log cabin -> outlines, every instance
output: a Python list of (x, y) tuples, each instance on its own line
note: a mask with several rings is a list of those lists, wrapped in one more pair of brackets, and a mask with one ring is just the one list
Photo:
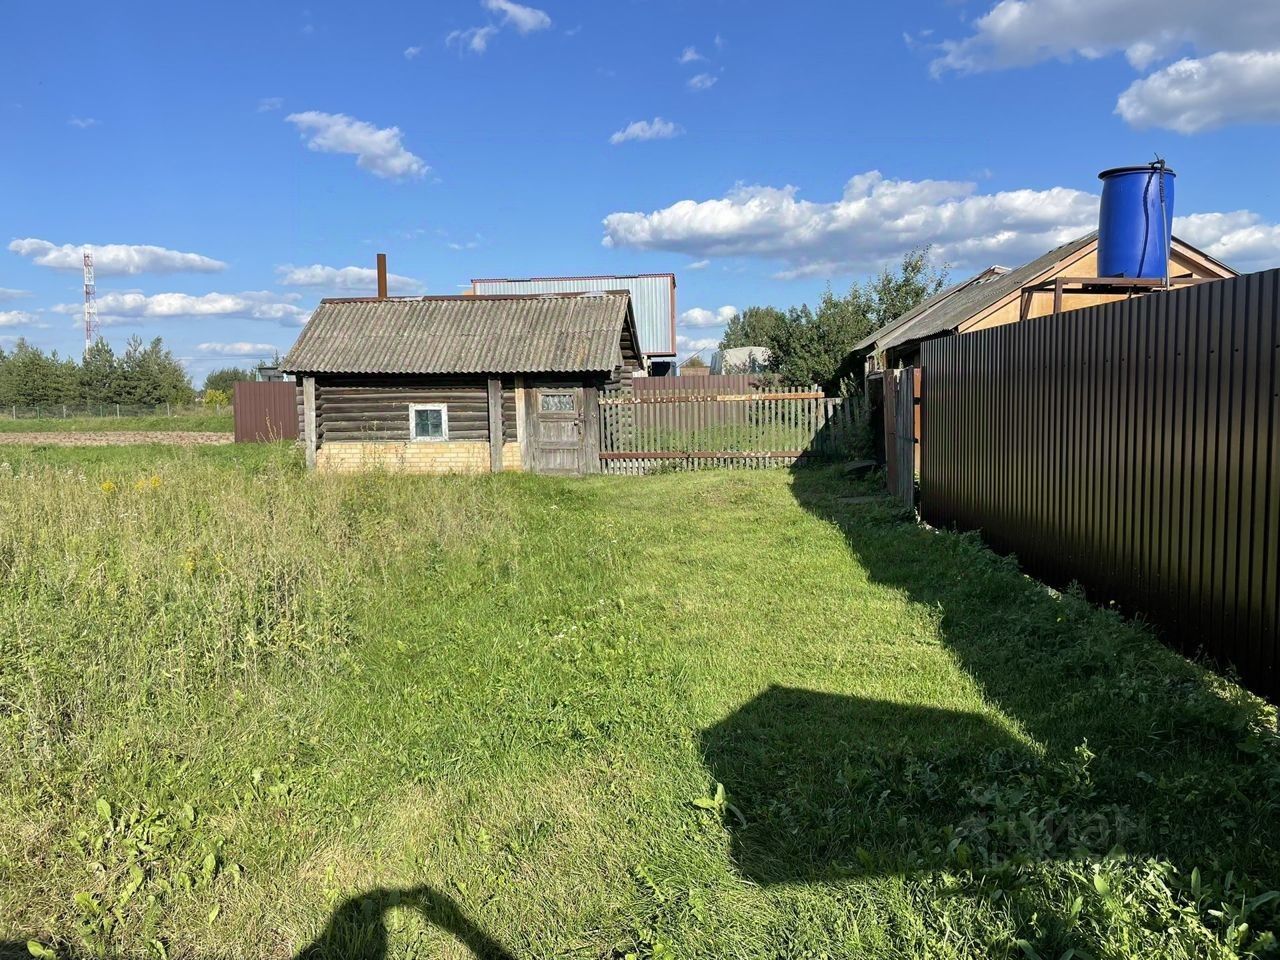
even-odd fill
[(626, 387), (642, 365), (630, 295), (625, 291), (511, 296), (449, 296), (323, 299), (280, 366), (295, 377), (308, 466), (327, 471), (384, 470), (430, 473), (466, 473), (523, 470), (541, 473), (580, 474), (598, 471), (599, 390)]

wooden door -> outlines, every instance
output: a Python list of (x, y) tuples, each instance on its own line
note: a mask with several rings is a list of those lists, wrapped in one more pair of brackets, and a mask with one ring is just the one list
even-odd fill
[(530, 468), (535, 473), (577, 475), (598, 471), (598, 398), (596, 389), (576, 383), (542, 383), (530, 389), (526, 420), (529, 436), (528, 448), (531, 459)]

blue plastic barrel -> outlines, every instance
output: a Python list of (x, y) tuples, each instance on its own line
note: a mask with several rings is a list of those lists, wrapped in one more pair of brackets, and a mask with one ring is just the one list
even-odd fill
[(1106, 170), (1098, 175), (1103, 182), (1099, 224), (1098, 255), (1098, 274), (1103, 277), (1162, 278), (1166, 273), (1174, 205), (1174, 171), (1158, 163), (1142, 166), (1120, 167)]

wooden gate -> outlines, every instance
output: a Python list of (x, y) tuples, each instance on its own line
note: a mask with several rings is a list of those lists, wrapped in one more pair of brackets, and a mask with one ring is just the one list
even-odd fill
[(919, 468), (920, 405), (922, 377), (920, 368), (908, 368), (884, 371), (884, 430), (888, 488), (891, 495), (901, 500), (909, 507), (915, 506), (916, 478)]
[(527, 448), (531, 462), (525, 467), (535, 473), (577, 475), (598, 471), (598, 392), (596, 388), (576, 383), (542, 383), (529, 390), (529, 401), (526, 411), (526, 424), (529, 436)]
[(262, 442), (297, 439), (299, 435), (299, 421), (297, 405), (297, 391), (295, 382), (260, 382), (243, 381), (234, 383), (233, 392), (234, 442)]

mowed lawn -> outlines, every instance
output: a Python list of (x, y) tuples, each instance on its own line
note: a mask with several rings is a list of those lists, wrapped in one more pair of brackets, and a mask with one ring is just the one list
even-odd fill
[(1280, 761), (1273, 709), (1160, 646), (1144, 628), (1028, 579), (973, 538), (924, 530), (836, 470), (713, 472), (634, 478), (307, 476), (287, 448), (45, 450), (0, 446), (0, 936), (12, 954), (149, 957), (1130, 957), (1266, 954), (1280, 912)]

